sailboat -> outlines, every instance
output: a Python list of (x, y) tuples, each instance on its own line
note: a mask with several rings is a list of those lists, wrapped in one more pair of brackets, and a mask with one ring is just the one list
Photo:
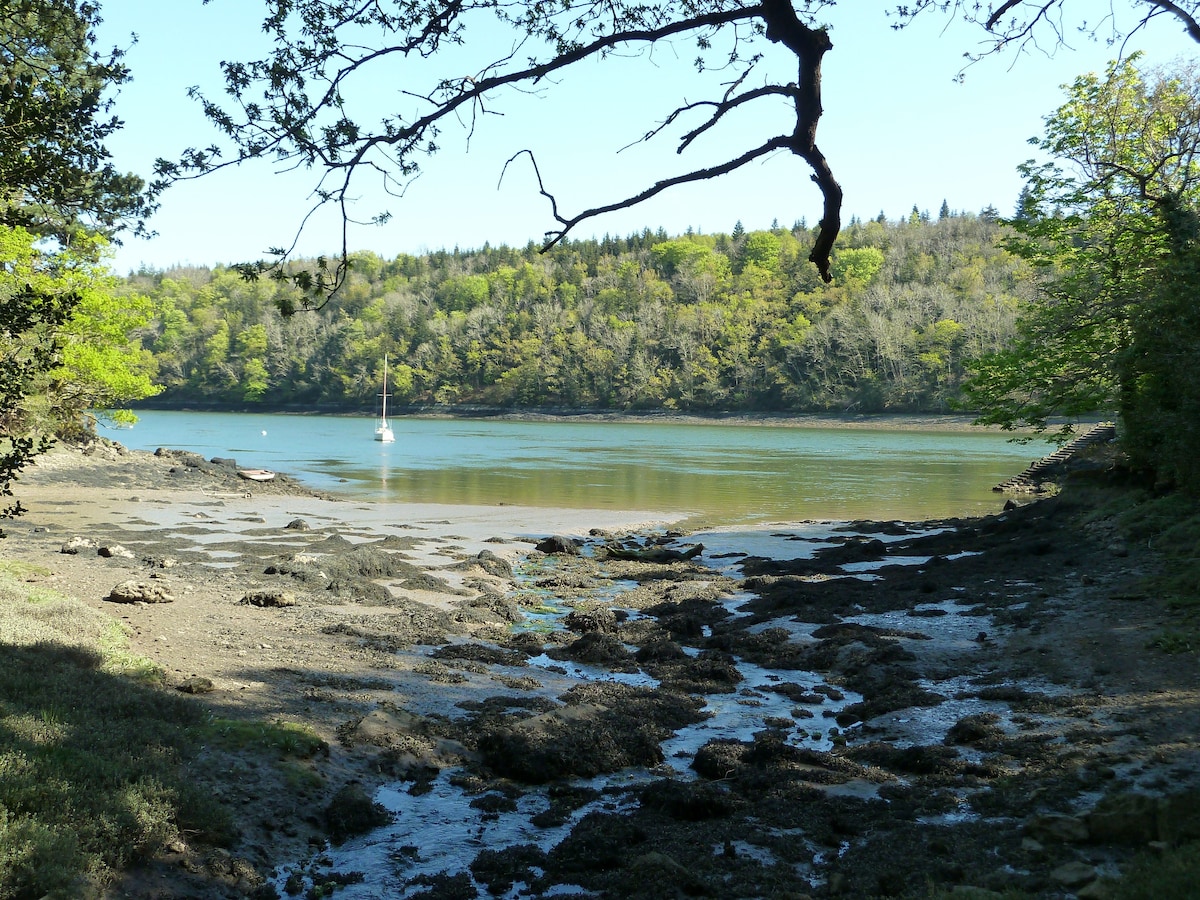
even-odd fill
[(388, 359), (385, 353), (384, 366), (382, 400), (382, 413), (379, 419), (375, 431), (374, 440), (384, 442), (395, 442), (395, 437), (393, 431), (388, 422), (386, 416), (387, 382), (387, 371)]

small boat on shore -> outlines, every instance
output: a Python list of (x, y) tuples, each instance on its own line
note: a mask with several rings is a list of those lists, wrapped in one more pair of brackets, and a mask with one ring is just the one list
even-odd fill
[(395, 438), (394, 433), (387, 420), (386, 415), (387, 383), (387, 374), (388, 358), (385, 353), (384, 364), (382, 398), (382, 412), (373, 436), (376, 441), (387, 442), (394, 442)]
[(240, 469), (238, 472), (239, 477), (248, 480), (260, 482), (266, 482), (274, 480), (276, 473), (272, 471), (263, 469)]

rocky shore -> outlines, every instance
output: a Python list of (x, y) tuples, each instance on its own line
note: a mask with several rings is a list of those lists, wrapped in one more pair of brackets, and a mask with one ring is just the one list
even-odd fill
[[(1200, 711), (1195, 654), (1168, 656), (1147, 646), (1165, 621), (1162, 602), (1139, 587), (1155, 556), (1063, 495), (1023, 504), (987, 519), (918, 523), (793, 523), (753, 535), (675, 535), (662, 514), (505, 508), (370, 507), (318, 496), (285, 478), (249, 485), (230, 464), (177, 453), (141, 454), (108, 445), (43, 458), (17, 490), (29, 514), (8, 525), (0, 556), (43, 566), (46, 583), (123, 621), (135, 651), (157, 662), (174, 688), (225, 716), (304, 723), (325, 741), (298, 779), (273, 765), (235, 766), (219, 797), (237, 812), (239, 840), (225, 851), (180, 839), (113, 889), (112, 897), (311, 896), (461, 898), (484, 896), (674, 897), (927, 897), (951, 891), (1055, 897), (1110, 897), (1136, 854), (1200, 838)], [(419, 844), (410, 826), (434, 799), (452, 820), (434, 843)]]

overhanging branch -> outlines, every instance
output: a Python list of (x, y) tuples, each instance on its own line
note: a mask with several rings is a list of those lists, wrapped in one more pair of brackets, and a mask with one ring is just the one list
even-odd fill
[(537, 179), (540, 194), (550, 202), (552, 215), (563, 227), (547, 232), (543, 250), (548, 250), (566, 238), (571, 230), (582, 222), (610, 212), (633, 207), (671, 188), (684, 184), (708, 180), (732, 172), (753, 161), (788, 146), (788, 138), (776, 137), (736, 158), (715, 166), (700, 169), (660, 181), (640, 193), (623, 200), (585, 210), (571, 217), (565, 217), (559, 211), (556, 197), (546, 189), (533, 153), (527, 149), (514, 154), (505, 164), (505, 168), (520, 156), (525, 155), (529, 157)]

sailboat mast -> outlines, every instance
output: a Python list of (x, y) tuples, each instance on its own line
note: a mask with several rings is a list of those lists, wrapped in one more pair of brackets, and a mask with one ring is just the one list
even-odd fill
[(382, 419), (386, 424), (386, 409), (387, 387), (387, 381), (388, 359), (387, 354), (385, 354), (383, 381), (382, 404)]

